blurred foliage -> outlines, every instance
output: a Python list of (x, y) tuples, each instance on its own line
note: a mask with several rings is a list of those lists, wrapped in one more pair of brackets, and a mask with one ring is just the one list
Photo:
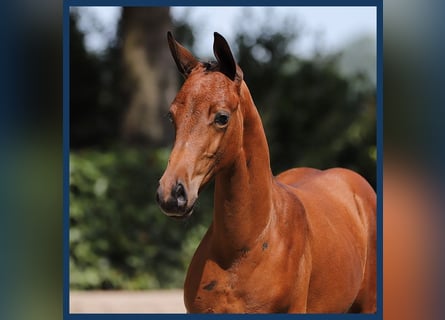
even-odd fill
[(338, 56), (318, 56), (311, 60), (299, 58), (290, 53), (288, 46), (296, 38), (292, 33), (262, 33), (254, 40), (244, 33), (237, 36), (238, 61), (244, 72), (246, 81), (262, 117), (271, 153), (271, 164), (273, 171), (277, 173), (292, 167), (308, 166), (323, 169), (339, 166), (349, 168), (362, 174), (375, 188), (376, 136), (376, 114), (375, 91), (369, 79), (363, 74), (355, 74), (349, 78), (340, 75), (338, 68)]
[(169, 153), (167, 149), (147, 150), (117, 147), (109, 151), (85, 150), (71, 153), (70, 158), (70, 282), (71, 288), (80, 289), (139, 289), (169, 287), (181, 287), (183, 283), (183, 273), (190, 260), (195, 248), (196, 241), (202, 237), (210, 216), (202, 214), (203, 208), (208, 208), (210, 204), (201, 201), (191, 220), (181, 223), (174, 223), (161, 213), (154, 199), (158, 180), (164, 170)]
[[(76, 15), (71, 15), (71, 43), (70, 168), (70, 287), (74, 289), (140, 289), (182, 287), (187, 266), (212, 217), (212, 184), (201, 194), (198, 205), (190, 219), (184, 222), (173, 221), (162, 214), (154, 200), (158, 180), (164, 171), (171, 146), (159, 148), (124, 145), (120, 139), (120, 130), (124, 97), (119, 89), (119, 42), (112, 44), (106, 53), (99, 57), (87, 52), (82, 41), (82, 35), (76, 28)], [(262, 119), (270, 147), (272, 168), (275, 174), (292, 167), (309, 166), (323, 169), (335, 166), (346, 167), (362, 173), (375, 188), (376, 156), (376, 112), (375, 89), (365, 74), (339, 75), (337, 55), (316, 55), (311, 59), (297, 57), (289, 51), (289, 44), (298, 40), (297, 33), (288, 30), (285, 34), (271, 29), (254, 36), (241, 31), (232, 45)], [(194, 36), (193, 29), (184, 22), (176, 21), (175, 37), (193, 51)], [(169, 121), (163, 118), (158, 121)]]

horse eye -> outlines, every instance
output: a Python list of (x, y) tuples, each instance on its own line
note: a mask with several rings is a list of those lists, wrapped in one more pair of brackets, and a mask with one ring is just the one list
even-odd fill
[(217, 124), (219, 126), (226, 126), (228, 122), (229, 118), (229, 115), (226, 113), (224, 113), (220, 112), (222, 113), (217, 113), (214, 120), (215, 124)]

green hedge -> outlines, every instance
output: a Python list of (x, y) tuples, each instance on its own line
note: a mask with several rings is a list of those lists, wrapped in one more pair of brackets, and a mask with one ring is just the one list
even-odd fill
[(167, 149), (145, 150), (134, 148), (117, 147), (105, 152), (94, 150), (71, 151), (70, 156), (70, 285), (71, 289), (145, 289), (182, 287), (186, 268), (199, 241), (204, 233), (211, 218), (211, 192), (207, 191), (200, 198), (200, 202), (191, 219), (185, 222), (174, 221), (162, 214), (154, 199), (159, 179), (164, 171), (169, 152)]

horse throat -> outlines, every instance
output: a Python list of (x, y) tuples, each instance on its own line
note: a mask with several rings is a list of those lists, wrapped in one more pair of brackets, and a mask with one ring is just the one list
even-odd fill
[(241, 100), (240, 106), (244, 115), (243, 148), (230, 166), (222, 170), (215, 178), (214, 211), (212, 226), (212, 235), (217, 251), (226, 259), (235, 259), (239, 256), (244, 254), (260, 242), (265, 230), (270, 223), (272, 208), (272, 194), (273, 188), (272, 184), (273, 178), (270, 166), (269, 150), (261, 119), (245, 83), (243, 81), (241, 89)]

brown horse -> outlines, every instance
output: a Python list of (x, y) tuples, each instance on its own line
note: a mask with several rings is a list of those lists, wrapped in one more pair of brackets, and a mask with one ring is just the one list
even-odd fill
[(201, 63), (168, 33), (168, 42), (177, 67), (186, 79), (171, 106), (169, 114), (176, 131), (175, 143), (165, 172), (159, 182), (157, 201), (166, 215), (178, 219), (184, 219), (191, 215), (200, 191), (206, 183), (215, 178), (213, 221), (195, 253), (188, 270), (184, 287), (184, 298), (187, 311), (193, 313), (332, 313), (353, 312), (372, 313), (376, 311), (376, 194), (364, 178), (349, 170), (338, 168), (323, 171), (309, 168), (292, 169), (274, 177), (271, 172), (268, 146), (261, 120), (239, 67), (236, 63), (225, 39), (215, 32), (213, 48), (217, 63)]

